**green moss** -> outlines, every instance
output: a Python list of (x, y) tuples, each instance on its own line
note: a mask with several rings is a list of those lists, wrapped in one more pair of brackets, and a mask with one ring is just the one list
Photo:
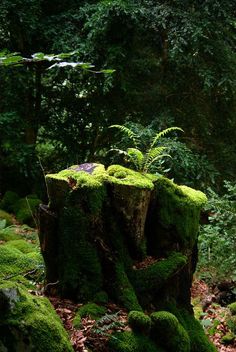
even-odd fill
[(5, 245), (1, 245), (3, 246), (0, 246), (0, 279), (4, 279), (2, 278), (17, 276), (28, 272), (32, 270), (37, 268), (41, 263), (37, 260), (33, 258), (28, 257), (29, 254), (24, 254), (19, 250), (13, 247)]
[(174, 252), (165, 259), (157, 262), (151, 265), (144, 269), (133, 270), (131, 274), (131, 280), (135, 287), (138, 292), (144, 292), (155, 289), (155, 288), (159, 288), (166, 283), (166, 282), (170, 277), (187, 263), (187, 257), (178, 252)]
[(101, 291), (97, 293), (94, 297), (93, 301), (97, 303), (105, 304), (108, 303), (109, 298), (107, 293), (105, 291)]
[(7, 350), (12, 351), (56, 352), (73, 351), (73, 349), (69, 341), (68, 336), (62, 325), (60, 320), (50, 303), (46, 298), (32, 296), (20, 285), (14, 283), (8, 282), (0, 285), (0, 291), (2, 296), (9, 300), (7, 297), (11, 297), (11, 308), (5, 309), (5, 313), (0, 316), (0, 339)]
[(77, 206), (65, 208), (62, 216), (61, 216), (59, 232), (60, 232), (59, 245), (59, 268), (61, 288), (64, 294), (72, 294), (77, 291), (77, 298), (83, 301), (92, 299), (96, 293), (102, 290), (102, 285), (103, 281), (102, 270), (100, 262), (94, 241), (90, 239), (91, 218), (88, 212), (86, 215), (83, 211), (81, 203)]
[(34, 219), (34, 217), (38, 208), (38, 207), (41, 202), (42, 201), (29, 195), (24, 198), (19, 199), (15, 204), (14, 207), (14, 212), (18, 221), (23, 224), (27, 224), (33, 226), (35, 226)]
[(132, 186), (143, 189), (148, 189), (152, 190), (154, 187), (153, 183), (150, 179), (150, 178), (145, 175), (130, 169), (128, 169), (122, 166), (118, 165), (112, 165), (108, 167), (106, 181), (110, 183)]
[(138, 311), (131, 311), (128, 316), (128, 323), (134, 332), (148, 334), (151, 326), (151, 318), (142, 312)]
[(136, 334), (132, 332), (128, 331), (120, 333), (116, 333), (112, 335), (109, 341), (109, 351), (112, 352), (165, 352), (165, 350), (160, 347), (156, 346), (154, 342), (147, 337), (143, 335)]
[(235, 336), (233, 333), (229, 332), (221, 338), (221, 342), (226, 345), (231, 344), (234, 342)]
[(229, 304), (228, 307), (229, 308), (232, 315), (236, 315), (236, 302)]
[(227, 320), (227, 325), (231, 331), (235, 334), (236, 334), (236, 316), (232, 316), (228, 319)]
[(3, 210), (0, 209), (0, 220), (4, 220), (5, 218), (6, 222), (6, 226), (9, 226), (13, 224), (14, 223), (14, 219), (12, 215)]
[(98, 304), (92, 303), (88, 303), (79, 308), (78, 312), (81, 318), (88, 316), (90, 316), (91, 319), (96, 320), (103, 316), (106, 312), (107, 311), (105, 307), (97, 305)]
[(17, 193), (11, 191), (7, 191), (4, 195), (0, 203), (0, 208), (3, 209), (8, 212), (13, 212), (14, 206), (14, 205), (19, 199), (19, 197)]
[(27, 253), (34, 252), (36, 249), (34, 245), (33, 244), (26, 241), (22, 239), (18, 239), (16, 240), (8, 241), (5, 245), (5, 246), (10, 247), (16, 248), (17, 249), (21, 251), (21, 252), (26, 254)]
[(210, 342), (203, 329), (201, 325), (187, 310), (178, 308), (174, 304), (170, 304), (169, 307), (170, 311), (176, 316), (181, 324), (185, 329), (188, 333), (190, 340), (190, 347), (191, 347), (190, 351), (193, 352), (217, 352), (216, 347)]
[(189, 337), (186, 331), (174, 315), (166, 311), (160, 311), (151, 314), (152, 326), (151, 331), (151, 335), (155, 341), (156, 341), (170, 352), (190, 352), (190, 342)]
[(129, 310), (133, 310), (142, 311), (142, 309), (139, 303), (135, 292), (133, 287), (130, 282), (125, 271), (125, 270), (124, 266), (122, 262), (117, 262), (116, 265), (115, 282), (114, 293), (119, 303), (123, 304), (123, 306)]
[(77, 312), (73, 320), (73, 326), (75, 329), (79, 329), (82, 327), (81, 318), (81, 314), (80, 316), (79, 312)]
[(157, 194), (157, 198), (159, 213), (157, 214), (159, 223), (167, 230), (172, 229), (175, 234), (176, 234), (178, 242), (185, 248), (191, 248), (195, 242), (197, 237), (199, 224), (200, 210), (207, 200), (206, 196), (202, 192), (194, 190), (188, 187), (175, 185), (171, 180), (161, 177), (155, 183), (155, 187)]
[(10, 241), (19, 239), (19, 235), (17, 234), (16, 229), (14, 226), (9, 226), (11, 227), (8, 227), (2, 230), (0, 230), (0, 240), (3, 241)]

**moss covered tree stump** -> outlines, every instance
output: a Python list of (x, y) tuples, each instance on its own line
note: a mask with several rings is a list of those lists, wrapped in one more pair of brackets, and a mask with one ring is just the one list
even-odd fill
[(130, 310), (139, 310), (143, 308), (153, 310), (162, 309), (172, 301), (191, 311), (190, 298), (190, 289), (197, 258), (197, 240), (200, 211), (207, 198), (203, 193), (184, 186), (178, 186), (168, 179), (147, 174), (141, 174), (117, 165), (113, 165), (105, 169), (103, 165), (94, 163), (73, 166), (56, 174), (46, 175), (49, 198), (49, 205), (40, 207), (40, 240), (42, 253), (45, 261), (48, 290), (52, 289), (64, 297), (69, 297), (84, 301), (93, 300), (101, 291), (105, 291), (110, 298)]

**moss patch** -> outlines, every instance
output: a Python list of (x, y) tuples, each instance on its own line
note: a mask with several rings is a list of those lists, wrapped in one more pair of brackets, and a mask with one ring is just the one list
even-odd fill
[(125, 270), (124, 266), (122, 262), (118, 262), (116, 265), (116, 271), (115, 282), (114, 293), (117, 299), (123, 306), (129, 310), (133, 310), (142, 311), (142, 309), (139, 303), (134, 289), (130, 282)]
[(19, 250), (20, 251), (25, 254), (27, 253), (34, 252), (36, 250), (35, 245), (31, 244), (33, 243), (27, 242), (26, 240), (20, 239), (16, 239), (18, 240), (12, 240), (6, 243), (5, 246), (15, 248)]
[(151, 318), (147, 315), (142, 312), (136, 311), (131, 311), (128, 316), (128, 323), (130, 327), (131, 327), (133, 331), (139, 333), (148, 334), (150, 330), (151, 326)]
[[(42, 265), (42, 257), (30, 257), (31, 253), (27, 254), (23, 254), (19, 249), (10, 246), (4, 245), (0, 245), (0, 279), (9, 278), (14, 279), (14, 278), (19, 280), (19, 276), (38, 268)], [(24, 282), (25, 284), (25, 279)]]
[(126, 331), (126, 332), (113, 334), (110, 339), (109, 342), (109, 348), (110, 352), (164, 352), (168, 350), (164, 350), (160, 347), (156, 346), (154, 342), (147, 337), (143, 335), (136, 334), (132, 332), (128, 331)]
[(201, 325), (187, 310), (178, 308), (174, 305), (176, 304), (171, 304), (169, 307), (170, 311), (176, 316), (181, 324), (185, 329), (188, 333), (190, 340), (190, 351), (193, 352), (217, 352), (217, 350), (215, 346), (210, 342), (208, 338), (205, 334), (203, 329)]
[(236, 302), (234, 302), (230, 304), (229, 303), (228, 308), (229, 308), (232, 315), (236, 315)]
[(97, 305), (98, 304), (93, 303), (89, 303), (84, 305), (80, 308), (79, 308), (78, 312), (81, 318), (85, 317), (86, 316), (90, 316), (91, 319), (96, 320), (103, 316), (106, 312), (107, 311), (105, 307)]
[[(42, 352), (46, 351), (51, 352), (63, 352), (65, 351), (72, 352), (73, 349), (69, 341), (68, 336), (61, 323), (59, 318), (50, 303), (46, 298), (32, 296), (20, 285), (11, 282), (0, 284), (0, 290), (1, 296), (5, 298), (5, 305), (4, 314), (1, 315), (0, 320), (0, 339), (4, 347), (10, 351), (33, 351)], [(11, 303), (9, 306), (9, 297), (11, 297)]]
[(166, 311), (160, 311), (151, 314), (152, 326), (151, 335), (156, 342), (165, 348), (170, 352), (190, 352), (190, 340), (188, 335), (186, 331), (174, 315)]
[(155, 188), (157, 196), (158, 208), (158, 220), (164, 229), (173, 229), (173, 232), (176, 234), (178, 242), (185, 248), (191, 248), (195, 242), (197, 237), (199, 224), (200, 210), (207, 200), (206, 196), (202, 192), (194, 190), (185, 186), (178, 186), (168, 179), (161, 177), (155, 183)]
[(173, 252), (170, 256), (149, 266), (145, 269), (133, 270), (131, 274), (131, 280), (135, 287), (138, 292), (143, 292), (157, 288), (159, 289), (162, 285), (164, 285), (169, 278), (178, 270), (184, 266), (187, 262), (187, 257), (177, 252)]
[(125, 185), (143, 189), (148, 189), (152, 190), (154, 187), (154, 185), (151, 179), (145, 175), (130, 169), (128, 169), (122, 166), (118, 165), (110, 165), (112, 166), (108, 167), (107, 172), (106, 181), (111, 183)]
[(81, 316), (80, 316), (79, 312), (77, 312), (73, 320), (73, 325), (75, 329), (80, 329), (82, 326), (81, 320)]

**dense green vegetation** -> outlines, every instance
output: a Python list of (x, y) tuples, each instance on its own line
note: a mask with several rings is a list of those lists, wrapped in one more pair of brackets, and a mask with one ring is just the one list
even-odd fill
[[(14, 281), (26, 282), (23, 274), (34, 269), (33, 282), (42, 279), (42, 259), (39, 253), (34, 233), (32, 239), (22, 242), (29, 228), (38, 226), (37, 208), (41, 201), (48, 202), (48, 192), (45, 182), (45, 174), (57, 174), (60, 180), (67, 177), (67, 171), (59, 172), (69, 166), (86, 162), (102, 163), (106, 166), (119, 164), (108, 169), (109, 177), (124, 185), (124, 174), (131, 183), (133, 179), (133, 172), (122, 167), (133, 167), (141, 173), (136, 183), (142, 186), (145, 172), (165, 176), (176, 183), (202, 190), (209, 197), (202, 216), (199, 239), (199, 259), (197, 275), (212, 284), (226, 279), (236, 282), (236, 186), (235, 182), (236, 164), (236, 0), (208, 0), (202, 1), (184, 0), (96, 0), (63, 0), (56, 2), (45, 0), (1, 0), (0, 7), (0, 229), (1, 274), (3, 278), (12, 276)], [(168, 211), (161, 214), (165, 223), (176, 224), (183, 243), (190, 241), (191, 233), (197, 231), (197, 224), (190, 223), (192, 212), (186, 203), (186, 222), (179, 221), (177, 201), (178, 195), (170, 195), (161, 202), (169, 210), (169, 198), (175, 218), (168, 217)], [(128, 331), (123, 337), (123, 345), (130, 339), (134, 347), (142, 342)], [(91, 249), (87, 247), (85, 251), (95, 263), (91, 270), (96, 277), (96, 260)], [(95, 189), (99, 188), (104, 170), (100, 170), (93, 185)], [(91, 181), (89, 175), (82, 175), (82, 182), (87, 185)], [(124, 282), (123, 268), (117, 267), (117, 272)], [(68, 210), (66, 221), (70, 222), (74, 214)], [(90, 205), (95, 213), (99, 201)], [(170, 134), (160, 133), (174, 126)], [(189, 350), (188, 336), (183, 350)], [(156, 347), (150, 341), (150, 350), (156, 351)], [(146, 183), (152, 185), (152, 180), (144, 178)], [(137, 286), (143, 287), (139, 282), (143, 278), (137, 278)], [(171, 185), (167, 179), (166, 190)]]

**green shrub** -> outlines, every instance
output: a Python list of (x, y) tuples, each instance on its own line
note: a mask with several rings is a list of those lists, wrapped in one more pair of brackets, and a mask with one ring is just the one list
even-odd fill
[(210, 273), (210, 281), (214, 281), (216, 282), (226, 277), (234, 280), (236, 277), (236, 258), (235, 254), (236, 242), (236, 238), (235, 234), (236, 230), (236, 184), (224, 181), (224, 185), (226, 191), (223, 195), (219, 195), (212, 190), (208, 188), (208, 203), (205, 208), (206, 212), (209, 214), (209, 223), (205, 225), (201, 226), (199, 238), (199, 256), (198, 269), (200, 275), (202, 270), (205, 275)]
[(5, 211), (0, 209), (0, 220), (5, 219), (6, 221), (6, 226), (9, 226), (13, 224), (14, 223), (14, 219), (12, 215), (11, 215)]
[(19, 197), (17, 193), (11, 191), (7, 191), (4, 195), (0, 203), (0, 208), (3, 209), (8, 212), (14, 212), (14, 205), (19, 199)]
[(41, 202), (37, 197), (36, 199), (33, 195), (29, 195), (29, 196), (20, 199), (15, 203), (14, 207), (14, 211), (16, 215), (17, 220), (21, 223), (27, 224), (31, 226), (35, 226), (35, 220), (34, 218), (39, 205)]

